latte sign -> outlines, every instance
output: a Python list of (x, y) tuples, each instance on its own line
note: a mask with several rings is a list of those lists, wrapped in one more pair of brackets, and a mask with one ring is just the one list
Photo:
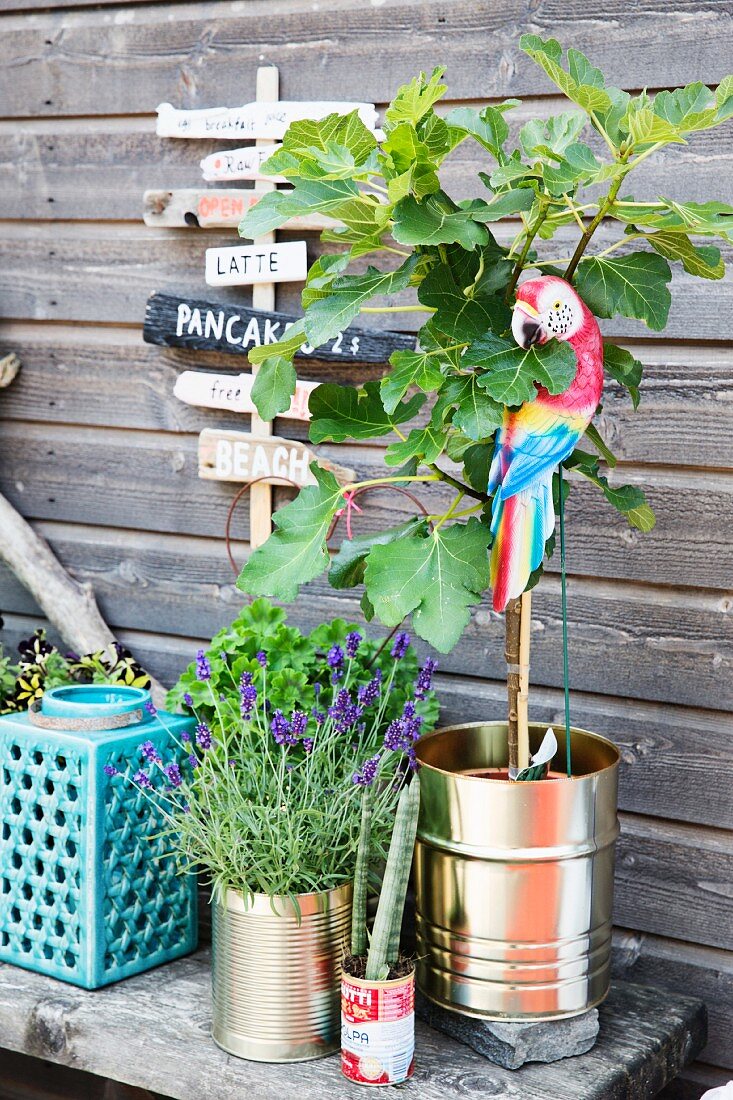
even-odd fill
[[(178, 399), (192, 406), (228, 410), (233, 412), (250, 413), (257, 412), (251, 396), (253, 377), (249, 374), (232, 375), (200, 371), (184, 371), (176, 380), (174, 394)], [(317, 386), (316, 382), (297, 380), (295, 393), (288, 410), (278, 415), (285, 418), (306, 421), (311, 420), (308, 405), (310, 395)]]
[(206, 250), (205, 280), (209, 286), (229, 286), (263, 284), (305, 280), (308, 270), (306, 241), (282, 243), (241, 245), (235, 247), (211, 248)]
[(162, 137), (195, 138), (247, 138), (251, 139), (264, 138), (281, 140), (292, 121), (319, 120), (333, 113), (344, 115), (356, 111), (366, 126), (375, 131), (377, 114), (373, 104), (349, 102), (311, 102), (277, 101), (272, 102), (255, 102), (232, 108), (223, 107), (198, 110), (177, 110), (169, 103), (162, 103), (157, 108), (156, 134)]
[(204, 181), (208, 182), (234, 180), (257, 180), (263, 178), (276, 182), (284, 182), (285, 176), (263, 176), (260, 170), (262, 164), (281, 146), (273, 145), (269, 147), (260, 147), (252, 146), (211, 154), (200, 161)]
[[(316, 454), (302, 444), (276, 436), (260, 438), (249, 433), (206, 428), (199, 436), (199, 476), (204, 479), (244, 483), (260, 479), (274, 485), (288, 485), (293, 483), (299, 487), (316, 483), (309, 465), (316, 460)], [(355, 480), (354, 471), (319, 457), (318, 462), (321, 467), (332, 472), (341, 485), (349, 484)]]

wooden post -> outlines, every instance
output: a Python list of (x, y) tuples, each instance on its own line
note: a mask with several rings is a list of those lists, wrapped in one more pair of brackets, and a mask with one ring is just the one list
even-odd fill
[(510, 600), (506, 608), (506, 637), (505, 654), (507, 669), (509, 768), (519, 770), (529, 765), (528, 712), (530, 638), (531, 620), (531, 593), (525, 592), (521, 597)]
[[(250, 544), (253, 549), (265, 542), (272, 530), (272, 487), (263, 481), (252, 485), (250, 492)], [(275, 66), (262, 66), (257, 69), (256, 86), (256, 100), (266, 102), (278, 101), (279, 96), (279, 72)], [(252, 304), (255, 309), (274, 311), (275, 305), (275, 284), (254, 284), (252, 292)], [(251, 416), (251, 435), (259, 437), (272, 435), (272, 423), (263, 420), (254, 411)], [(257, 180), (254, 187), (258, 193), (276, 190), (276, 184), (269, 180)], [(276, 144), (272, 139), (257, 139), (256, 148), (272, 146)], [(272, 232), (258, 239), (255, 243), (273, 243), (276, 234)], [(252, 365), (253, 381), (259, 369), (257, 365)]]

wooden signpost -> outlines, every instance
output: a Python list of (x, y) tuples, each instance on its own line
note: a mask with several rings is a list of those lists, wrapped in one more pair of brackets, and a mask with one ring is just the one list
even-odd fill
[[(261, 198), (261, 194), (252, 189), (216, 188), (200, 189), (147, 190), (143, 198), (144, 205), (143, 216), (146, 225), (159, 227), (236, 228), (245, 215)], [(319, 231), (325, 228), (338, 227), (340, 223), (318, 213), (291, 217), (286, 224), (287, 230), (308, 231)]]
[[(377, 113), (373, 104), (349, 102), (314, 102), (278, 101), (277, 96), (267, 101), (261, 98), (258, 90), (257, 102), (233, 108), (211, 108), (200, 110), (177, 110), (169, 102), (158, 105), (156, 132), (161, 137), (196, 138), (240, 138), (281, 140), (292, 121), (323, 118), (334, 113), (345, 115), (357, 110), (365, 125), (375, 131)], [(263, 66), (258, 72), (265, 68), (276, 69)]]
[[(246, 355), (250, 347), (276, 343), (297, 318), (293, 315), (264, 309), (257, 310), (236, 304), (181, 297), (158, 292), (148, 298), (143, 335), (146, 342), (163, 346)], [(316, 350), (305, 344), (295, 355), (333, 362), (385, 363), (394, 350), (415, 350), (415, 336), (391, 332), (366, 331), (350, 327)]]
[[(228, 410), (233, 412), (254, 413), (256, 409), (251, 397), (253, 378), (251, 374), (233, 375), (190, 370), (179, 375), (174, 388), (174, 395), (183, 402), (193, 406)], [(296, 389), (289, 408), (278, 415), (285, 418), (306, 421), (310, 420), (308, 405), (310, 394), (318, 386), (317, 382), (297, 380)]]
[(332, 472), (341, 485), (346, 485), (356, 480), (354, 471), (317, 456), (305, 445), (272, 435), (264, 437), (259, 434), (206, 428), (199, 436), (199, 476), (204, 479), (237, 482), (246, 482), (261, 478), (268, 479), (252, 485), (250, 507), (250, 524), (251, 528), (254, 491), (262, 484), (270, 493), (272, 485), (289, 485), (293, 483), (299, 487), (316, 483), (309, 467), (316, 457), (320, 466)]
[(253, 244), (206, 249), (205, 282), (211, 286), (229, 286), (263, 284), (304, 280), (308, 270), (306, 241), (287, 242), (278, 244), (260, 241)]
[(268, 148), (250, 146), (228, 151), (217, 152), (209, 155), (200, 161), (203, 177), (207, 181), (254, 180), (265, 178), (274, 182), (284, 182), (285, 177), (273, 176), (263, 176), (260, 170), (261, 166), (279, 146), (275, 144)]
[[(279, 179), (263, 176), (259, 169), (292, 122), (358, 111), (363, 123), (374, 130), (378, 116), (372, 104), (329, 102), (279, 102), (279, 74), (275, 66), (262, 66), (257, 71), (256, 102), (239, 107), (188, 111), (175, 109), (168, 103), (158, 106), (157, 135), (166, 137), (255, 139), (253, 146), (210, 154), (200, 162), (205, 181), (254, 180), (254, 191), (203, 190), (145, 192), (145, 223), (165, 225), (236, 225), (261, 196), (274, 190)], [(186, 300), (162, 294), (153, 294), (147, 303), (144, 338), (149, 343), (246, 354), (250, 347), (276, 343), (296, 318), (275, 312), (275, 283), (305, 280), (308, 271), (306, 241), (276, 243), (274, 231), (248, 244), (206, 249), (205, 279), (208, 286), (252, 286), (252, 307)], [(176, 382), (175, 395), (189, 404), (250, 413), (250, 433), (205, 429), (199, 437), (199, 476), (208, 479), (250, 483), (250, 543), (253, 549), (265, 542), (272, 529), (272, 485), (307, 485), (315, 482), (309, 467), (316, 457), (305, 445), (272, 435), (272, 422), (261, 419), (251, 397), (258, 366), (253, 364), (251, 373), (235, 376), (185, 370)], [(318, 355), (321, 359), (384, 362), (396, 347), (415, 348), (415, 339), (391, 334), (362, 333), (351, 329), (332, 340)], [(286, 418), (309, 420), (308, 399), (316, 383), (299, 381)], [(353, 482), (354, 472), (319, 458), (320, 465), (333, 472), (341, 484)], [(300, 355), (313, 354), (315, 350), (304, 343)], [(322, 228), (311, 221), (306, 228)]]

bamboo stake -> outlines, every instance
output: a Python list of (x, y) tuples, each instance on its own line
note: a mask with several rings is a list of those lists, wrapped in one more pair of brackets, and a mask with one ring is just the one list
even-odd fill
[(508, 721), (508, 760), (510, 769), (517, 769), (519, 765), (518, 716), (518, 697), (520, 689), (520, 644), (521, 622), (521, 599), (517, 598), (509, 601), (506, 607), (505, 618), (505, 657), (507, 665)]
[(523, 593), (520, 599), (520, 630), (519, 653), (519, 690), (517, 700), (517, 706), (518, 728), (517, 732), (518, 750), (518, 768), (521, 770), (529, 766), (528, 698), (529, 692), (529, 669), (530, 647), (531, 617), (531, 591)]

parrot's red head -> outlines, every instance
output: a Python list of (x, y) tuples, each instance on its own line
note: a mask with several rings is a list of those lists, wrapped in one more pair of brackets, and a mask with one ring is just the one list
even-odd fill
[(520, 285), (517, 291), (512, 320), (512, 333), (517, 343), (525, 349), (536, 343), (543, 344), (552, 338), (569, 341), (578, 334), (592, 315), (570, 284), (561, 278), (548, 275), (530, 279)]

